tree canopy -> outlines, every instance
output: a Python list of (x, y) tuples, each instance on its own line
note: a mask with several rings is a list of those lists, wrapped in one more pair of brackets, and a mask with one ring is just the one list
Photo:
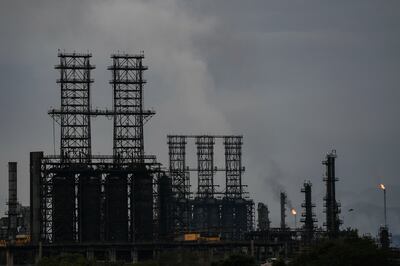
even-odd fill
[(382, 266), (399, 265), (390, 259), (390, 254), (386, 251), (378, 248), (374, 241), (370, 238), (348, 237), (325, 241), (312, 248), (308, 252), (304, 252), (296, 257), (293, 261), (289, 263), (289, 266), (353, 266)]

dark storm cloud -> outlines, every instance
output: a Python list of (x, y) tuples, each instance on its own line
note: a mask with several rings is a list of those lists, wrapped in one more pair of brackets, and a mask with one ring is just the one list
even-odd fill
[[(146, 150), (157, 155), (163, 163), (167, 163), (166, 133), (244, 133), (244, 161), (246, 172), (244, 181), (255, 200), (267, 203), (271, 212), (273, 225), (277, 226), (279, 221), (279, 202), (275, 196), (278, 186), (286, 190), (294, 208), (299, 208), (302, 201), (300, 189), (305, 179), (313, 181), (313, 195), (320, 224), (323, 222), (322, 207), (324, 169), (321, 162), (328, 151), (338, 149), (338, 198), (342, 201), (345, 226), (359, 227), (363, 232), (376, 233), (381, 221), (381, 192), (376, 188), (378, 183), (384, 182), (388, 185), (389, 222), (394, 233), (399, 233), (399, 208), (397, 168), (400, 148), (398, 115), (400, 52), (399, 1), (245, 1), (179, 1), (169, 0), (147, 1), (2, 1), (0, 11), (0, 46), (1, 130), (1, 201), (6, 197), (7, 161), (16, 160), (20, 162), (20, 199), (26, 203), (28, 199), (28, 152), (34, 150), (52, 151), (52, 124), (46, 113), (48, 108), (59, 104), (59, 90), (55, 83), (58, 74), (52, 68), (57, 62), (57, 49), (92, 51), (97, 68), (94, 72), (93, 106), (110, 106), (111, 96), (106, 67), (109, 63), (109, 54), (118, 50), (130, 52), (145, 50), (149, 67), (145, 104), (155, 108), (158, 113), (146, 126)], [(93, 144), (95, 153), (110, 153), (112, 132), (110, 121), (97, 119), (93, 123)], [(348, 208), (355, 208), (354, 214), (346, 212)]]

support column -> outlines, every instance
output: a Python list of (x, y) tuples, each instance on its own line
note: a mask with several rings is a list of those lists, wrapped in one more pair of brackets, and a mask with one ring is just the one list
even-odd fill
[(133, 264), (138, 262), (138, 254), (137, 249), (131, 249), (131, 256), (132, 262)]
[(116, 262), (116, 252), (115, 248), (111, 248), (108, 250), (109, 254), (109, 261), (112, 262)]
[(12, 251), (8, 248), (6, 252), (6, 265), (9, 266), (13, 266), (14, 264), (14, 257)]
[(35, 265), (39, 263), (38, 262), (42, 259), (42, 242), (39, 242), (38, 249), (37, 253), (35, 257)]
[(86, 252), (86, 256), (87, 260), (92, 260), (90, 261), (94, 260), (94, 251), (92, 249), (88, 249)]

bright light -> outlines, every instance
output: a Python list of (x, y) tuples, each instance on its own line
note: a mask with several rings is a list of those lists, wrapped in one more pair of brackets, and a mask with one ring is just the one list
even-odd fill
[(380, 189), (385, 190), (386, 189), (384, 184), (380, 184), (379, 188), (380, 186)]
[(297, 213), (295, 209), (292, 209), (291, 212), (293, 215), (296, 215)]

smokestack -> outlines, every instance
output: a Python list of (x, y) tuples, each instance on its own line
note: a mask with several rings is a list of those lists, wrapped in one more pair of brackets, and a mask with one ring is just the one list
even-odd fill
[(8, 211), (8, 236), (10, 240), (15, 240), (15, 239), (17, 232), (17, 162), (10, 162), (8, 163), (9, 173), (9, 190)]
[(286, 229), (286, 225), (285, 221), (286, 215), (286, 209), (287, 197), (285, 193), (281, 191), (280, 196), (281, 214), (281, 224), (280, 226), (282, 230)]

